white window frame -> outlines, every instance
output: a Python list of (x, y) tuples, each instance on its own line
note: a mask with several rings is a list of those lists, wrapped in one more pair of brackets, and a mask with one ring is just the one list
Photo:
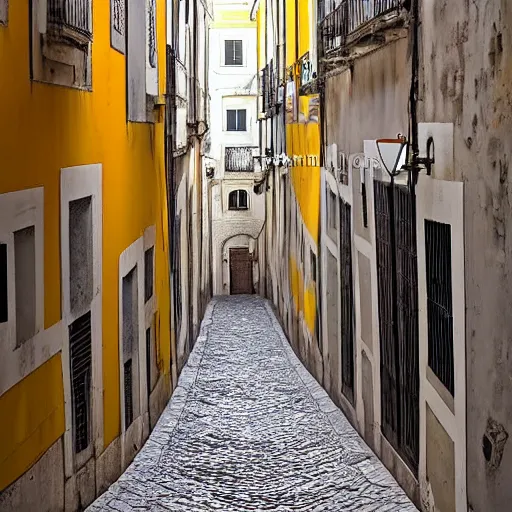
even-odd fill
[[(248, 211), (250, 208), (250, 198), (249, 200), (250, 195), (248, 191), (246, 189), (242, 189), (238, 188), (239, 189), (235, 189), (228, 192), (228, 210), (236, 212), (237, 211)], [(232, 194), (236, 194), (237, 201), (237, 205), (235, 208), (231, 208), (229, 202), (229, 198), (230, 198)], [(243, 208), (239, 206), (240, 202), (240, 192), (241, 192), (245, 193), (246, 197), (246, 206), (247, 207)]]
[[(156, 293), (153, 285), (153, 297), (145, 304), (144, 299), (144, 290), (145, 276), (144, 259), (145, 249), (155, 245), (155, 230), (153, 226), (147, 229), (145, 233), (122, 252), (119, 259), (119, 316), (118, 320), (119, 326), (119, 338), (118, 342), (119, 354), (120, 409), (121, 431), (121, 457), (123, 470), (130, 464), (134, 443), (140, 450), (143, 442), (149, 434), (148, 395), (146, 376), (146, 329), (151, 325), (152, 315), (156, 310)], [(124, 364), (123, 349), (123, 306), (122, 302), (123, 280), (135, 267), (137, 268), (138, 318), (138, 341), (137, 348), (139, 409), (133, 419), (132, 423), (127, 427), (125, 423)], [(152, 278), (155, 285), (155, 271)]]
[[(233, 107), (226, 107), (225, 112), (225, 131), (231, 133), (248, 133), (248, 107), (239, 108), (236, 106)], [(228, 130), (228, 111), (236, 111), (236, 125), (237, 129), (233, 130)], [(243, 130), (239, 129), (238, 130), (239, 122), (238, 111), (245, 111), (245, 126)]]
[[(44, 330), (44, 191), (43, 187), (29, 189), (0, 194), (0, 242), (7, 245), (8, 322), (0, 324), (0, 392), (0, 396), (50, 359), (61, 350), (63, 341), (62, 326), (61, 321)], [(35, 295), (36, 299), (35, 310), (35, 329), (34, 336), (16, 348), (16, 307), (15, 284), (14, 247), (14, 232), (34, 225), (35, 247)]]
[[(245, 42), (243, 38), (224, 38), (223, 41), (222, 51), (221, 58), (222, 66), (230, 68), (243, 68), (246, 64), (246, 58), (245, 53), (246, 45), (243, 43)], [(241, 51), (242, 57), (242, 64), (226, 64), (226, 43), (229, 41), (240, 41), (242, 47)]]
[[(145, 339), (147, 329), (151, 328), (153, 340), (152, 343), (156, 350), (156, 344), (158, 340), (156, 336), (156, 326), (155, 317), (157, 310), (156, 276), (156, 226), (152, 225), (145, 229), (143, 239), (144, 246), (143, 249), (144, 253), (153, 247), (153, 272), (152, 295), (148, 301), (144, 305), (144, 316), (145, 320), (144, 325), (144, 341)], [(145, 395), (150, 396), (152, 390), (150, 388)], [(147, 365), (144, 368), (144, 377), (146, 377), (146, 373)], [(144, 278), (145, 276), (145, 269), (144, 267)], [(143, 380), (147, 383), (147, 379)], [(149, 410), (149, 403), (148, 405), (148, 412)]]
[[(61, 169), (61, 268), (62, 314), (64, 342), (62, 348), (62, 362), (65, 408), (65, 418), (66, 430), (64, 436), (65, 475), (69, 478), (95, 454), (103, 452), (103, 395), (102, 338), (102, 164), (92, 164)], [(70, 274), (69, 205), (71, 201), (89, 197), (92, 198), (93, 282), (93, 297), (88, 310), (91, 314), (91, 346), (92, 368), (91, 397), (91, 441), (88, 448), (78, 454), (74, 454), (73, 431), (73, 418), (70, 373), (70, 353), (68, 328), (76, 319), (83, 315), (85, 311), (71, 312)]]

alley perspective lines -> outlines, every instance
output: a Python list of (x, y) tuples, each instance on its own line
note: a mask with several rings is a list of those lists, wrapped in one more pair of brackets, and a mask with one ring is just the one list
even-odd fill
[(216, 510), (231, 511), (269, 510), (334, 511), (412, 511), (416, 509), (383, 465), (364, 443), (345, 417), (296, 357), (286, 339), (268, 302), (260, 298), (247, 296), (215, 298), (208, 307), (198, 340), (180, 377), (179, 384), (153, 433), (130, 467), (110, 489), (88, 508), (88, 512), (145, 510), (198, 511)]

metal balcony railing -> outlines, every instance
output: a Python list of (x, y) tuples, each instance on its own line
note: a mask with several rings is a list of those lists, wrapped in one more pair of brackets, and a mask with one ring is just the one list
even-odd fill
[(401, 0), (342, 0), (339, 5), (329, 12), (324, 13), (327, 9), (323, 2), (320, 13), (321, 19), (320, 23), (324, 50), (326, 52), (343, 46), (347, 37), (369, 22), (377, 18), (394, 10), (398, 11), (401, 4)]
[(92, 39), (91, 4), (91, 0), (48, 0), (47, 9), (49, 27), (67, 31), (69, 35), (75, 35), (78, 42), (86, 42)]
[(244, 147), (225, 147), (225, 172), (253, 172), (254, 170), (253, 148), (246, 146)]

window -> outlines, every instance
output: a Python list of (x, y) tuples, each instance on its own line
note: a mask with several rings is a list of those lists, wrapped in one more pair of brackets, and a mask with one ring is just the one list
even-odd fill
[(90, 305), (93, 295), (93, 254), (92, 199), (91, 195), (80, 199), (74, 200), (69, 202), (69, 250), (70, 272), (70, 298), (71, 312), (74, 314), (79, 314)]
[(31, 50), (31, 76), (33, 80), (80, 89), (90, 90), (92, 85), (92, 51), (93, 29), (92, 16), (93, 0), (31, 0), (31, 21), (32, 25)]
[(16, 303), (16, 346), (19, 347), (26, 341), (32, 338), (36, 331), (36, 299), (34, 291), (36, 287), (36, 261), (35, 238), (35, 226), (28, 227), (14, 232), (15, 285)]
[(338, 229), (337, 222), (336, 207), (336, 203), (337, 199), (335, 194), (328, 185), (327, 190), (327, 228), (329, 236), (334, 239), (337, 237), (335, 235)]
[(238, 190), (232, 191), (229, 195), (228, 202), (228, 206), (229, 210), (248, 210), (248, 193), (244, 190)]
[(8, 321), (8, 290), (7, 275), (8, 274), (7, 267), (7, 244), (0, 244), (0, 323), (4, 323)]
[(8, 22), (8, 0), (0, 0), (0, 26), (4, 25), (6, 26)]
[(451, 254), (451, 225), (425, 219), (425, 240), (426, 262), (428, 336), (428, 363), (430, 368), (452, 395), (454, 395), (454, 364), (453, 341), (452, 271)]
[(246, 109), (239, 109), (235, 110), (229, 109), (227, 111), (227, 131), (246, 131)]
[(225, 66), (243, 66), (242, 44), (242, 40), (225, 40)]
[(148, 48), (149, 56), (148, 54), (149, 64), (152, 69), (157, 67), (156, 36), (156, 7), (155, 0), (149, 0), (148, 11)]
[(311, 280), (316, 283), (317, 277), (317, 259), (315, 254), (311, 248), (310, 251), (310, 260)]
[(127, 4), (126, 46), (127, 66), (127, 77), (126, 81), (127, 93), (127, 116), (129, 122), (155, 122), (156, 116), (154, 109), (154, 97), (158, 95), (158, 65), (156, 23), (156, 0), (125, 0)]
[(85, 450), (89, 446), (91, 438), (91, 392), (92, 370), (91, 321), (91, 313), (89, 312), (79, 318), (69, 326), (70, 356), (71, 400), (72, 404), (73, 424), (73, 440), (75, 453), (79, 453)]
[(126, 41), (125, 39), (126, 33), (125, 15), (126, 13), (125, 0), (111, 0), (111, 44), (113, 48), (124, 54)]
[(138, 368), (138, 331), (139, 327), (138, 318), (138, 291), (137, 287), (138, 277), (138, 270), (135, 266), (122, 280), (122, 292), (123, 354), (124, 376), (124, 396), (125, 418), (125, 431), (130, 426), (133, 421), (134, 417), (138, 415), (137, 396), (138, 398), (138, 378), (135, 374)]
[(49, 31), (77, 44), (85, 44), (92, 40), (91, 5), (91, 0), (48, 0), (47, 7), (47, 18)]
[(153, 295), (154, 268), (154, 247), (151, 247), (145, 251), (145, 302), (148, 302)]

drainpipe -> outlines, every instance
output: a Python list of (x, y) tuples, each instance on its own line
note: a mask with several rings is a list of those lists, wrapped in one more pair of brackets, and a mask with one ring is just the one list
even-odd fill
[(412, 177), (415, 184), (419, 170), (419, 164), (418, 160), (419, 156), (418, 126), (417, 113), (417, 105), (419, 93), (419, 0), (412, 0), (412, 70), (411, 79), (410, 100), (411, 146), (412, 151), (411, 160), (413, 176)]

